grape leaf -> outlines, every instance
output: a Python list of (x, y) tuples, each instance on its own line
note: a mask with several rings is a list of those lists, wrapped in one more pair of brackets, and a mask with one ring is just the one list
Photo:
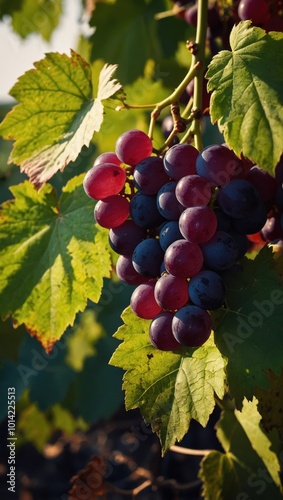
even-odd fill
[(73, 323), (77, 312), (85, 309), (88, 298), (95, 302), (99, 299), (103, 283), (103, 277), (110, 274), (110, 256), (107, 250), (107, 231), (94, 224), (93, 213), (93, 201), (85, 195), (82, 184), (84, 173), (68, 182), (59, 200), (51, 185), (47, 184), (39, 191), (28, 181), (10, 188), (16, 199), (3, 204), (0, 217), (0, 309), (2, 318), (12, 315), (16, 327), (23, 322), (29, 332), (37, 337), (47, 351), (51, 350), (54, 342), (60, 338), (67, 326)]
[(150, 321), (137, 318), (128, 308), (124, 311), (122, 318), (125, 324), (119, 328), (114, 337), (125, 342), (120, 344), (111, 358), (110, 364), (125, 369), (123, 388), (125, 392), (126, 409), (133, 409), (139, 407), (146, 422), (151, 424), (153, 431), (157, 433), (160, 439), (163, 453), (177, 441), (180, 441), (188, 430), (191, 419), (197, 420), (202, 426), (206, 426), (209, 416), (215, 407), (214, 390), (221, 398), (224, 393), (224, 361), (214, 344), (212, 337), (202, 346), (196, 349), (182, 349), (178, 352), (166, 352), (155, 349), (150, 343), (148, 332)]
[(32, 33), (40, 33), (43, 39), (49, 42), (53, 31), (58, 26), (62, 10), (61, 0), (23, 0), (19, 10), (14, 7), (14, 9), (11, 13), (13, 30), (23, 38), (25, 38)]
[(259, 253), (254, 260), (243, 258), (242, 263), (242, 270), (226, 275), (226, 298), (227, 308), (216, 313), (214, 325), (215, 331), (215, 342), (223, 356), (227, 358), (227, 378), (231, 395), (236, 401), (237, 407), (240, 408), (244, 397), (251, 401), (256, 386), (267, 388), (268, 382), (266, 371), (271, 368), (276, 373), (281, 372), (283, 345), (282, 327), (283, 317), (283, 294), (282, 281), (274, 269), (274, 262), (272, 256), (272, 249), (265, 247)]
[(230, 37), (231, 51), (220, 51), (213, 59), (209, 66), (206, 76), (208, 80), (208, 90), (212, 92), (210, 110), (212, 123), (218, 122), (219, 126), (229, 147), (235, 151), (237, 155), (242, 154), (260, 166), (272, 172), (279, 160), (283, 150), (283, 84), (283, 33), (275, 32), (266, 33), (263, 29), (250, 26), (250, 21), (241, 22), (232, 29)]
[(272, 430), (275, 427), (279, 434), (283, 439), (283, 417), (282, 419), (283, 411), (283, 367), (279, 376), (278, 376), (271, 370), (268, 371), (269, 386), (268, 390), (260, 388), (256, 388), (256, 396), (259, 402), (258, 407), (260, 413), (262, 417), (262, 424), (265, 430), (268, 431)]
[(259, 497), (264, 493), (263, 498), (271, 498), (275, 500), (282, 498), (282, 492), (279, 475), (280, 465), (278, 458), (280, 447), (279, 438), (274, 434), (266, 434), (260, 426), (260, 415), (257, 410), (257, 400), (250, 402), (245, 401), (242, 412), (227, 410), (223, 412), (220, 420), (217, 425), (217, 436), (223, 447), (225, 453), (214, 451), (207, 455), (202, 461), (199, 475), (203, 482), (203, 494), (206, 500), (220, 499), (225, 500), (247, 500)]
[(111, 77), (118, 66), (112, 65), (105, 65), (101, 71), (99, 77), (97, 97), (93, 99), (92, 75), (90, 65), (78, 54), (71, 50), (71, 58), (64, 54), (54, 53), (48, 53), (45, 58), (38, 62), (34, 63), (35, 69), (30, 70), (20, 77), (18, 81), (11, 90), (10, 94), (21, 103), (16, 105), (0, 125), (0, 134), (7, 139), (16, 139), (9, 161), (21, 165), (21, 171), (26, 173), (32, 182), (39, 186), (45, 183), (59, 170), (63, 170), (69, 162), (76, 160), (83, 146), (88, 147), (95, 131), (99, 131), (103, 121), (104, 107), (101, 100), (107, 99), (116, 93), (121, 87), (120, 83)]

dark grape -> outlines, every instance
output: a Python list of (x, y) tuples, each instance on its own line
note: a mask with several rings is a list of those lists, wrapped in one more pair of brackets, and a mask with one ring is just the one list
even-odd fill
[(129, 203), (127, 199), (119, 195), (114, 195), (105, 199), (98, 201), (95, 207), (94, 211), (94, 215), (97, 223), (101, 226), (110, 229), (118, 226), (122, 224), (128, 218), (129, 214)]
[(126, 180), (126, 173), (124, 169), (114, 164), (110, 163), (105, 163), (103, 164), (95, 165), (88, 171), (84, 178), (83, 182), (83, 186), (85, 191), (88, 196), (94, 199), (99, 200), (104, 199), (110, 196), (118, 194), (123, 188), (125, 184)]
[(200, 244), (210, 240), (214, 234), (217, 228), (217, 219), (213, 209), (207, 206), (201, 206), (199, 207), (194, 207), (186, 208), (181, 215), (179, 221), (179, 227), (182, 234), (187, 240)]
[(131, 255), (136, 247), (142, 240), (146, 238), (147, 234), (146, 230), (138, 226), (131, 220), (127, 220), (119, 226), (114, 228), (110, 229), (109, 234), (109, 243), (111, 247), (116, 253), (126, 255)]
[(177, 221), (169, 221), (164, 223), (161, 227), (159, 235), (159, 241), (161, 248), (162, 248), (164, 252), (169, 246), (171, 244), (175, 241), (183, 238), (179, 228), (179, 222)]
[(136, 225), (142, 228), (154, 228), (158, 226), (164, 222), (164, 219), (158, 210), (156, 203), (156, 196), (152, 195), (146, 195), (142, 193), (138, 193), (133, 196), (130, 202), (130, 213), (132, 218)]
[(238, 218), (233, 220), (233, 226), (235, 230), (239, 233), (246, 234), (251, 234), (256, 233), (262, 229), (266, 222), (267, 216), (267, 210), (265, 205), (261, 200), (259, 204), (255, 209), (250, 211), (246, 216), (242, 218)]
[(198, 150), (192, 146), (187, 144), (178, 144), (171, 147), (166, 153), (163, 160), (164, 162), (164, 169), (168, 176), (175, 180), (179, 180), (183, 177), (187, 175), (196, 174), (196, 167), (195, 163), (198, 155)]
[(241, 0), (238, 6), (238, 15), (240, 19), (244, 21), (246, 20), (250, 20), (256, 25), (265, 23), (269, 16), (269, 8), (267, 2), (264, 0)]
[(197, 174), (206, 179), (214, 186), (223, 186), (229, 182), (231, 178), (240, 167), (240, 161), (231, 150), (222, 145), (211, 145), (203, 149), (198, 155), (196, 161), (196, 168)]
[(197, 347), (203, 345), (208, 339), (211, 333), (212, 327), (211, 317), (207, 311), (195, 305), (187, 305), (178, 310), (175, 314), (172, 321), (172, 329), (175, 339), (182, 345), (188, 347)]
[(127, 164), (131, 166), (135, 166), (141, 161), (145, 158), (151, 155), (153, 147), (152, 142), (145, 132), (138, 130), (134, 129), (126, 132), (119, 136), (116, 142), (115, 152), (120, 161)]
[(274, 177), (273, 177), (267, 172), (257, 166), (253, 166), (247, 173), (246, 179), (254, 185), (258, 192), (260, 198), (264, 203), (268, 202), (273, 201), (276, 191), (276, 182)]
[(180, 215), (184, 209), (184, 208), (179, 202), (176, 197), (175, 191), (177, 183), (174, 180), (163, 185), (163, 187), (158, 191), (156, 199), (157, 204), (157, 208), (159, 212), (162, 216), (168, 220), (178, 220)]
[(233, 265), (236, 261), (238, 257), (238, 248), (235, 241), (230, 234), (223, 231), (216, 231), (213, 237), (207, 242), (201, 245), (201, 249), (203, 254), (204, 262), (205, 267), (215, 271), (219, 271), (227, 269)]
[(235, 179), (230, 182), (221, 188), (219, 192), (218, 199), (218, 203), (220, 207), (225, 213), (231, 217), (236, 218), (243, 218), (247, 216), (251, 211), (256, 209), (259, 205), (260, 201), (259, 195), (256, 189), (252, 183), (244, 179)]
[(135, 187), (142, 193), (148, 195), (155, 195), (164, 184), (168, 182), (168, 177), (164, 170), (163, 165), (163, 160), (159, 157), (155, 156), (146, 158), (136, 165), (133, 173), (134, 183)]
[(283, 238), (283, 234), (281, 224), (281, 214), (277, 213), (275, 213), (271, 216), (269, 216), (265, 224), (261, 230), (261, 233), (263, 237), (266, 241), (271, 242), (278, 239), (282, 239)]
[(159, 278), (156, 284), (154, 293), (156, 302), (164, 309), (172, 311), (178, 309), (183, 306), (187, 303), (189, 299), (188, 288), (188, 281), (184, 278), (176, 277), (169, 274), (165, 274)]
[(138, 244), (133, 252), (132, 259), (133, 265), (137, 272), (144, 276), (153, 277), (159, 276), (160, 272), (160, 267), (163, 261), (164, 253), (160, 246), (159, 241), (153, 238), (147, 238)]
[(116, 273), (120, 280), (130, 285), (139, 285), (148, 281), (148, 278), (139, 274), (134, 268), (132, 262), (132, 257), (128, 256), (120, 255), (117, 261), (116, 266)]
[(232, 226), (232, 219), (226, 214), (218, 207), (215, 207), (214, 210), (217, 220), (217, 230), (221, 230), (224, 231), (229, 232)]
[(138, 316), (144, 319), (153, 319), (158, 313), (162, 312), (162, 308), (156, 303), (154, 296), (155, 280), (150, 280), (145, 283), (138, 286), (133, 292), (131, 296), (130, 303), (131, 308), (134, 313)]
[(219, 308), (223, 305), (225, 298), (225, 287), (223, 279), (216, 272), (209, 270), (203, 270), (189, 280), (189, 292), (190, 300), (196, 305), (204, 309), (210, 310), (214, 310)]
[[(249, 247), (249, 242), (247, 237), (246, 234), (240, 233), (238, 231), (234, 230), (230, 230), (229, 233), (232, 237), (234, 240), (236, 244), (238, 249), (238, 253), (237, 260), (243, 258), (246, 253)], [(236, 222), (240, 221), (239, 220), (238, 218)]]
[(211, 187), (208, 181), (202, 177), (198, 175), (188, 175), (179, 180), (177, 184), (175, 193), (178, 201), (185, 207), (192, 207), (196, 206), (207, 205), (211, 198)]
[(193, 276), (199, 272), (202, 267), (203, 263), (203, 255), (201, 250), (199, 246), (192, 242), (185, 240), (177, 240), (168, 247), (165, 253), (164, 258), (165, 265), (167, 272), (175, 276), (183, 278), (188, 278)]
[(154, 318), (153, 319), (150, 325), (149, 332), (149, 336), (151, 344), (158, 349), (165, 351), (168, 351), (180, 349), (182, 346), (177, 341), (173, 335), (172, 330), (172, 321), (174, 313), (167, 311), (163, 311)]

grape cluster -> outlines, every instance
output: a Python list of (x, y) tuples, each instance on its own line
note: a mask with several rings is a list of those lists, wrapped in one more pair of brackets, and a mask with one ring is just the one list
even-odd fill
[(208, 338), (212, 330), (211, 311), (222, 307), (225, 302), (225, 288), (223, 275), (233, 268), (248, 250), (249, 242), (247, 236), (261, 231), (266, 222), (269, 202), (262, 184), (262, 189), (258, 179), (266, 174), (255, 165), (251, 168), (224, 145), (211, 145), (199, 152), (190, 144), (176, 144), (167, 150), (163, 157), (154, 154), (151, 139), (141, 130), (129, 130), (117, 139), (115, 151), (101, 154), (85, 176), (83, 184), (86, 194), (97, 201), (94, 212), (96, 222), (109, 230), (109, 245), (119, 255), (116, 266), (117, 275), (122, 281), (135, 286), (130, 303), (133, 312), (139, 317), (150, 320), (149, 337), (152, 344), (162, 350), (175, 350), (183, 346), (196, 347), (203, 344)]

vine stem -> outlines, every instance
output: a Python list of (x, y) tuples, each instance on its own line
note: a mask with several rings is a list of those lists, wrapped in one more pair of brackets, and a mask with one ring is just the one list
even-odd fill
[(210, 449), (206, 449), (200, 450), (188, 448), (183, 447), (175, 445), (173, 445), (170, 447), (170, 451), (179, 453), (187, 455), (201, 456), (205, 456), (216, 450)]
[[(194, 79), (194, 91), (192, 111), (192, 118), (187, 121), (192, 123), (180, 142), (186, 142), (190, 137), (194, 138), (195, 146), (199, 151), (203, 148), (200, 119), (202, 115), (202, 99), (203, 77), (205, 67), (204, 63), (206, 39), (208, 0), (198, 0), (198, 13), (195, 43), (191, 42), (187, 42), (188, 49), (192, 54), (192, 58), (190, 68), (184, 78), (174, 91), (166, 99), (154, 104), (146, 104), (132, 105), (124, 102), (122, 106), (117, 107), (116, 110), (129, 109), (152, 109), (148, 133), (149, 138), (153, 139), (154, 126), (162, 110), (171, 105), (178, 105), (179, 100), (181, 95), (185, 90), (188, 84)], [(168, 140), (155, 152), (160, 153), (168, 146)], [(175, 135), (177, 132), (173, 130), (172, 135)]]

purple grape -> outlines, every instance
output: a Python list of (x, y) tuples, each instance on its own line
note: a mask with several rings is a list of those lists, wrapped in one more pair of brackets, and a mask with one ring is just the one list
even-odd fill
[(255, 209), (250, 211), (246, 216), (246, 217), (234, 219), (233, 224), (234, 229), (239, 233), (244, 234), (253, 234), (258, 232), (262, 229), (266, 222), (267, 218), (267, 210), (265, 205), (261, 200), (259, 204)]
[(175, 191), (177, 183), (173, 181), (163, 184), (163, 187), (158, 191), (156, 200), (157, 204), (157, 208), (159, 212), (165, 219), (170, 220), (178, 220), (180, 215), (184, 209), (184, 208), (179, 202), (176, 197)]
[(135, 187), (142, 193), (148, 195), (155, 195), (164, 184), (168, 182), (168, 177), (164, 170), (163, 165), (163, 160), (159, 157), (155, 156), (146, 158), (136, 165), (133, 173), (134, 183)]
[(153, 238), (147, 238), (138, 244), (133, 252), (132, 258), (133, 266), (138, 273), (144, 276), (152, 277), (156, 277), (160, 275), (160, 267), (163, 261), (164, 253), (160, 246), (159, 241)]
[(147, 277), (141, 275), (134, 269), (131, 256), (120, 255), (116, 263), (116, 273), (120, 280), (130, 285), (134, 285), (135, 286), (139, 285), (148, 281)]
[(246, 179), (254, 185), (258, 193), (261, 200), (265, 203), (273, 201), (276, 191), (276, 181), (274, 177), (273, 177), (267, 172), (257, 166), (253, 166), (247, 173)]
[(207, 242), (201, 245), (201, 250), (203, 255), (205, 267), (211, 270), (217, 271), (221, 271), (227, 269), (233, 265), (236, 261), (238, 257), (238, 248), (235, 241), (230, 234), (223, 231), (216, 231), (213, 237)]
[(178, 309), (183, 306), (187, 303), (189, 299), (188, 288), (188, 281), (184, 278), (176, 277), (169, 274), (165, 274), (158, 279), (156, 284), (154, 293), (156, 302), (164, 309), (172, 311)]
[(209, 313), (205, 310), (195, 305), (187, 305), (178, 310), (175, 314), (172, 321), (172, 329), (175, 339), (182, 345), (188, 347), (197, 347), (203, 345), (208, 339), (211, 333), (212, 327), (211, 319)]
[(223, 186), (228, 183), (235, 172), (239, 167), (240, 161), (231, 150), (222, 145), (211, 145), (203, 149), (198, 155), (196, 159), (196, 168), (197, 174), (206, 179), (210, 182), (212, 186)]
[(168, 247), (165, 253), (164, 257), (165, 267), (168, 273), (178, 277), (184, 278), (188, 278), (193, 276), (198, 273), (201, 269), (203, 264), (203, 255), (201, 250), (199, 246), (195, 243), (185, 240), (177, 240)]
[(156, 303), (154, 296), (155, 280), (150, 280), (145, 283), (138, 286), (133, 292), (131, 296), (130, 303), (131, 308), (134, 313), (138, 316), (144, 319), (153, 319), (158, 313), (162, 312), (162, 308)]
[(161, 227), (159, 235), (159, 241), (160, 245), (164, 252), (166, 251), (166, 250), (169, 246), (171, 244), (175, 241), (183, 238), (179, 228), (179, 224), (178, 221), (169, 221), (165, 223), (164, 223)]
[(136, 193), (133, 197), (130, 202), (130, 212), (132, 219), (135, 223), (139, 227), (147, 229), (151, 228), (155, 228), (164, 222), (164, 219), (158, 210), (156, 204), (156, 196), (151, 196), (140, 193)]
[(168, 351), (180, 349), (182, 347), (179, 342), (177, 342), (172, 332), (172, 321), (174, 313), (168, 311), (164, 311), (157, 315), (152, 321), (149, 330), (149, 336), (151, 344), (159, 350)]
[(163, 160), (164, 164), (164, 169), (168, 176), (175, 180), (179, 180), (183, 177), (187, 175), (196, 174), (196, 159), (198, 155), (198, 150), (192, 146), (187, 144), (178, 144), (171, 147), (166, 153)]
[(188, 175), (179, 180), (177, 184), (175, 192), (177, 200), (185, 207), (190, 207), (206, 205), (208, 204), (211, 198), (211, 187), (208, 181), (202, 177), (198, 175)]
[(224, 186), (219, 190), (218, 199), (218, 203), (221, 209), (228, 215), (233, 218), (243, 218), (249, 215), (251, 211), (255, 210), (258, 206), (260, 202), (259, 194), (253, 184), (247, 180), (243, 179), (235, 179), (230, 182)]
[(135, 166), (145, 158), (151, 155), (153, 147), (152, 142), (145, 132), (140, 130), (134, 129), (125, 132), (119, 136), (116, 142), (115, 152), (120, 161), (126, 164), (131, 166)]
[(138, 226), (131, 220), (127, 220), (119, 226), (114, 228), (110, 229), (109, 234), (109, 243), (111, 247), (116, 253), (124, 255), (131, 255), (138, 244), (139, 243), (146, 238), (147, 234), (146, 230)]
[(209, 270), (203, 270), (189, 280), (189, 292), (190, 300), (196, 305), (204, 309), (209, 310), (214, 310), (219, 308), (223, 305), (225, 298), (225, 287), (224, 282), (220, 275), (213, 271)]
[(97, 223), (101, 226), (110, 229), (118, 226), (122, 224), (128, 218), (129, 214), (129, 203), (127, 199), (119, 195), (113, 195), (97, 202), (94, 211), (94, 216)]
[(86, 194), (90, 197), (97, 200), (101, 200), (113, 195), (117, 195), (124, 187), (126, 180), (126, 173), (124, 169), (114, 164), (110, 163), (103, 163), (105, 164), (94, 165), (86, 174), (83, 181), (83, 187)]
[(179, 222), (179, 227), (182, 234), (187, 240), (200, 244), (210, 240), (214, 234), (217, 228), (217, 219), (215, 214), (212, 208), (205, 206), (198, 207), (194, 207), (186, 208), (180, 217)]

